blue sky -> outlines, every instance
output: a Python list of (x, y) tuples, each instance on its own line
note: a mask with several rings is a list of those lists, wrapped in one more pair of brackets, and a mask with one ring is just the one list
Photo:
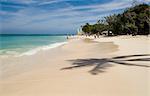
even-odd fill
[[(0, 14), (1, 18), (0, 19), (1, 29), (0, 33), (7, 34), (56, 34), (71, 33), (75, 33), (77, 29), (79, 27), (87, 22), (93, 23), (102, 18), (105, 16), (113, 14), (122, 12), (123, 10), (131, 6), (133, 0), (0, 0)], [(150, 1), (150, 0), (138, 0), (141, 2), (149, 3)]]

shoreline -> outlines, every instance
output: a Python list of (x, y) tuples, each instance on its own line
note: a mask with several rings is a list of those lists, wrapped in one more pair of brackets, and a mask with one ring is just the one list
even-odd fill
[[(101, 40), (105, 38), (107, 40), (106, 38), (117, 38), (115, 37), (124, 39), (127, 38), (142, 38), (140, 37), (145, 38), (150, 38), (149, 36), (146, 36), (142, 35), (144, 36), (140, 35), (134, 36), (129, 35), (128, 37), (128, 35), (114, 36), (110, 37), (112, 36), (108, 37), (102, 36), (99, 36), (99, 38), (95, 38), (94, 36), (90, 36), (80, 35), (82, 36), (78, 35), (73, 35), (75, 36), (71, 36), (67, 39), (65, 39), (67, 40), (63, 42), (59, 42), (47, 45), (37, 47), (22, 53), (11, 54), (11, 55), (6, 54), (0, 55), (0, 58), (9, 58), (16, 57), (32, 55), (39, 53), (38, 52), (50, 50), (54, 48), (56, 48), (63, 45), (68, 43), (68, 40), (77, 39), (87, 39), (85, 38), (90, 39), (97, 42), (102, 42), (102, 41), (99, 40)], [(105, 42), (107, 41), (105, 41), (103, 40), (104, 43)]]
[[(2, 46), (0, 52), (0, 58), (3, 57), (14, 57), (12, 56), (19, 57), (21, 55), (31, 55), (37, 53), (39, 51), (47, 50), (53, 48), (54, 48), (61, 45), (65, 42), (66, 42), (66, 40), (65, 36), (59, 35), (61, 36), (46, 36), (40, 35), (42, 36), (38, 35), (33, 36), (31, 35), (16, 35), (16, 36), (14, 35), (10, 36), (9, 34), (9, 37), (4, 35), (5, 36), (1, 36), (1, 44)], [(21, 40), (18, 40), (19, 39)]]
[(36, 54), (39, 52), (44, 51), (50, 50), (54, 48), (56, 48), (65, 44), (67, 44), (67, 41), (63, 42), (59, 42), (47, 45), (37, 47), (29, 50), (25, 52), (19, 53), (16, 52), (16, 54), (2, 54), (1, 53), (0, 58), (10, 58), (15, 57), (28, 56)]
[[(150, 54), (150, 38), (142, 36), (137, 37), (133, 38), (127, 36), (119, 37), (106, 37), (94, 39), (93, 38), (85, 39), (87, 37), (74, 36), (74, 38), (67, 40), (68, 43), (58, 47), (49, 50), (43, 51), (33, 55), (29, 56), (24, 56), (4, 59), (0, 65), (1, 67), (0, 86), (2, 86), (0, 91), (0, 95), (5, 96), (34, 96), (32, 95), (41, 96), (95, 96), (99, 95), (106, 96), (148, 96), (150, 87), (149, 83), (150, 75), (149, 77), (150, 68), (144, 67), (140, 67), (137, 65), (149, 65), (147, 61), (136, 61), (136, 59), (145, 58), (149, 58), (146, 54)], [(112, 60), (117, 60), (112, 58), (121, 58), (121, 60), (135, 59), (135, 61), (123, 61), (126, 63), (118, 64), (117, 61), (109, 62)], [(136, 64), (132, 66), (125, 65), (129, 63)], [(100, 67), (97, 65), (103, 65)]]

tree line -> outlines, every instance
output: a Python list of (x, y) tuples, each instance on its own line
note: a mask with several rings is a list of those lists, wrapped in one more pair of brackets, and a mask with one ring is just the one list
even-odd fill
[(90, 25), (92, 24), (86, 23), (86, 24), (82, 26), (82, 30), (85, 34), (90, 35), (95, 34), (99, 34), (101, 35), (103, 31), (107, 31), (109, 32), (107, 33), (112, 32), (113, 35), (125, 35), (129, 34), (130, 36), (130, 34), (135, 35), (146, 35), (150, 34), (150, 6), (147, 4), (138, 4), (140, 5), (136, 5), (131, 7), (127, 9), (122, 13), (118, 14), (114, 14), (109, 16), (104, 17), (104, 19), (100, 20), (98, 20), (96, 24)]

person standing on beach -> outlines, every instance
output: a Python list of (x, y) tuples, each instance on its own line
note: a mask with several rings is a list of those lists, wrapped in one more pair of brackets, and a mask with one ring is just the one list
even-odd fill
[(69, 39), (68, 35), (66, 38)]

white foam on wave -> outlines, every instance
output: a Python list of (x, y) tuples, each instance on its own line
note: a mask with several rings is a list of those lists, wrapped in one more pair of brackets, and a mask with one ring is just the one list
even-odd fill
[(0, 58), (7, 58), (7, 57), (19, 55), (19, 52), (17, 52), (13, 50), (0, 50)]
[(58, 42), (60, 43), (56, 43), (44, 46), (39, 47), (31, 50), (23, 53), (15, 57), (18, 57), (27, 55), (31, 55), (35, 54), (40, 51), (45, 50), (47, 50), (58, 47), (67, 43), (68, 42)]

